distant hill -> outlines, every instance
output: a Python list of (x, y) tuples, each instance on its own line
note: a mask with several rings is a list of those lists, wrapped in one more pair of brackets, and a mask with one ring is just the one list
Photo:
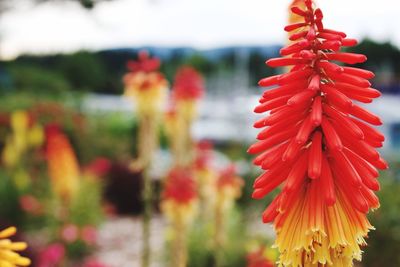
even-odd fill
[(258, 53), (260, 56), (269, 57), (278, 55), (281, 45), (270, 45), (268, 46), (232, 46), (209, 49), (197, 49), (190, 47), (170, 47), (146, 46), (135, 48), (118, 48), (99, 51), (101, 53), (132, 54), (130, 55), (136, 56), (139, 51), (143, 50), (147, 50), (150, 54), (158, 57), (164, 60), (169, 60), (174, 57), (190, 57), (199, 54), (212, 61), (217, 61), (224, 57), (237, 53)]

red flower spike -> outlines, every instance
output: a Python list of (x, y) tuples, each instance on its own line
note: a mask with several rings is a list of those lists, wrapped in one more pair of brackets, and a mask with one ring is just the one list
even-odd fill
[(175, 99), (180, 100), (194, 100), (198, 99), (202, 97), (204, 93), (205, 87), (203, 78), (200, 73), (193, 68), (188, 66), (183, 66), (185, 67), (180, 68), (175, 76), (175, 80), (173, 88), (173, 95)]
[(165, 200), (170, 200), (176, 203), (181, 204), (187, 204), (197, 198), (196, 184), (190, 169), (175, 167), (169, 172), (167, 177), (165, 181), (164, 189), (162, 193), (162, 198)]
[(271, 67), (283, 67), (290, 66), (290, 72), (261, 79), (258, 85), (268, 87), (255, 110), (258, 113), (270, 112), (266, 116), (255, 123), (254, 127), (263, 128), (257, 136), (260, 141), (249, 148), (248, 153), (259, 154), (253, 162), (265, 171), (255, 180), (253, 197), (258, 199), (263, 197), (278, 187), (283, 186), (281, 191), (264, 212), (262, 217), (264, 222), (273, 222), (277, 233), (276, 245), (281, 254), (279, 261), (280, 266), (351, 266), (353, 260), (361, 258), (360, 246), (364, 245), (363, 241), (371, 227), (366, 217), (368, 210), (379, 208), (379, 200), (373, 192), (379, 190), (378, 175), (377, 169), (385, 169), (389, 166), (376, 150), (384, 142), (384, 136), (371, 125), (382, 125), (379, 117), (352, 101), (369, 103), (381, 95), (379, 91), (370, 87), (369, 79), (375, 78), (372, 72), (353, 67), (339, 66), (335, 61), (348, 64), (356, 64), (366, 61), (366, 56), (360, 54), (341, 52), (341, 48), (356, 45), (358, 41), (348, 38), (344, 32), (324, 28), (322, 11), (315, 8), (312, 0), (304, 0), (304, 7), (291, 7), (292, 12), (301, 20), (284, 27), (291, 34), (289, 38), (293, 42), (279, 51), (282, 57), (269, 59), (266, 64)]

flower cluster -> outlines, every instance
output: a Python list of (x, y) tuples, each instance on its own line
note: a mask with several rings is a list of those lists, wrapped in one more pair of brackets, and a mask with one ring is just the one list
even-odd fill
[(50, 124), (45, 127), (46, 143), (46, 156), (48, 164), (48, 172), (54, 192), (61, 198), (66, 200), (70, 200), (77, 190), (79, 185), (79, 180), (80, 172), (77, 159), (73, 149), (66, 135), (61, 130), (59, 126), (54, 124)]
[(179, 221), (183, 223), (187, 223), (191, 221), (196, 211), (197, 197), (198, 196), (196, 186), (195, 180), (193, 178), (192, 170), (189, 168), (180, 167), (176, 167), (171, 169), (166, 178), (162, 195), (162, 202), (161, 206), (164, 212), (168, 218), (172, 221)]
[(15, 227), (8, 227), (0, 232), (0, 266), (18, 267), (19, 266), (29, 266), (31, 262), (28, 258), (21, 256), (16, 252), (21, 251), (26, 250), (27, 244), (24, 242), (12, 242), (9, 238), (15, 234), (17, 230)]
[(158, 70), (160, 63), (159, 59), (154, 58), (150, 58), (147, 52), (140, 51), (138, 61), (130, 61), (127, 63), (127, 67), (130, 72), (125, 75), (123, 79), (125, 86), (125, 95), (134, 99), (137, 105), (137, 110), (139, 114), (147, 114), (152, 115), (161, 111), (167, 92), (167, 81), (163, 75)]
[(194, 68), (187, 66), (183, 66), (185, 67), (180, 68), (177, 73), (175, 77), (175, 81), (173, 87), (174, 93), (173, 97), (177, 100), (194, 100), (198, 99), (202, 97), (204, 93), (204, 82), (201, 74), (197, 72)]
[(177, 111), (182, 115), (185, 120), (192, 121), (196, 114), (196, 101), (202, 97), (204, 93), (205, 87), (203, 78), (200, 73), (193, 68), (188, 66), (185, 66), (179, 69), (175, 77), (172, 94), (173, 100), (176, 104)]
[(377, 116), (360, 106), (357, 102), (368, 103), (380, 95), (379, 91), (370, 87), (369, 79), (375, 77), (372, 72), (336, 63), (353, 64), (366, 62), (366, 56), (359, 54), (340, 52), (341, 47), (355, 46), (358, 41), (346, 37), (345, 33), (325, 28), (322, 21), (324, 13), (310, 0), (304, 0), (305, 9), (295, 6), (290, 9), (295, 14), (302, 17), (302, 21), (286, 26), (285, 31), (291, 32), (290, 39), (292, 43), (280, 51), (281, 57), (268, 60), (267, 65), (271, 67), (288, 67), (290, 72), (261, 79), (259, 85), (265, 87), (273, 87), (264, 92), (254, 112), (259, 113), (269, 112), (269, 114), (255, 123), (255, 128), (264, 128), (256, 137), (260, 140), (249, 148), (249, 153), (259, 154), (253, 162), (265, 171), (255, 180), (253, 198), (260, 199), (282, 184), (281, 191), (263, 213), (263, 222), (273, 222), (277, 233), (276, 245), (281, 255), (279, 262), (281, 266), (352, 266), (353, 259), (361, 260), (361, 246), (366, 244), (364, 238), (372, 227), (365, 216), (368, 211), (379, 207), (379, 201), (374, 192), (379, 189), (377, 169), (386, 169), (388, 165), (376, 150), (384, 140), (384, 136), (371, 125), (381, 125), (381, 121)]

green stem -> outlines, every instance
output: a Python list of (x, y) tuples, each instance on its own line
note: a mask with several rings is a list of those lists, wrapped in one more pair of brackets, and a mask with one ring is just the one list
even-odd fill
[(215, 217), (215, 267), (219, 267), (223, 266), (224, 259), (224, 255), (223, 251), (225, 234), (224, 229), (224, 216), (223, 211), (221, 205), (221, 203), (219, 203), (216, 208)]
[(150, 252), (151, 254), (150, 245), (150, 232), (152, 212), (153, 193), (152, 182), (149, 173), (148, 167), (147, 165), (143, 172), (143, 179), (144, 183), (143, 188), (143, 201), (144, 205), (143, 222), (143, 236), (142, 259), (142, 267), (148, 267), (150, 264)]
[(148, 117), (143, 117), (141, 121), (141, 125), (139, 137), (139, 157), (142, 164), (143, 186), (143, 194), (142, 196), (144, 208), (143, 217), (143, 236), (142, 259), (142, 267), (148, 267), (150, 264), (151, 253), (150, 240), (151, 223), (153, 203), (153, 189), (151, 177), (150, 172), (151, 161), (153, 154), (156, 149), (158, 140), (156, 118)]
[(187, 250), (186, 239), (187, 229), (185, 224), (180, 220), (174, 224), (174, 230), (175, 234), (174, 238), (174, 243), (172, 247), (173, 250), (171, 255), (175, 256), (174, 257), (172, 261), (172, 266), (170, 267), (186, 267), (187, 263)]

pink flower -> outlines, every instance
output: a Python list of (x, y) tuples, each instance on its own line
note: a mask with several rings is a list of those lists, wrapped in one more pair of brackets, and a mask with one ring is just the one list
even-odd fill
[(102, 263), (97, 261), (98, 260), (93, 259), (89, 259), (87, 260), (86, 260), (83, 266), (84, 267), (106, 267), (108, 266)]
[(86, 227), (85, 225), (81, 231), (81, 238), (86, 244), (91, 245), (95, 244), (95, 243), (97, 239), (97, 232), (96, 228), (90, 225), (87, 225)]
[(19, 202), (22, 209), (23, 210), (34, 215), (38, 215), (42, 213), (42, 207), (39, 201), (34, 196), (30, 195), (25, 195), (20, 197)]
[(62, 239), (68, 243), (71, 243), (77, 240), (78, 236), (78, 228), (76, 225), (70, 224), (66, 224), (61, 230), (61, 235)]
[(38, 267), (53, 267), (61, 263), (65, 255), (65, 249), (63, 245), (59, 243), (55, 243), (48, 246), (39, 253), (38, 262)]

